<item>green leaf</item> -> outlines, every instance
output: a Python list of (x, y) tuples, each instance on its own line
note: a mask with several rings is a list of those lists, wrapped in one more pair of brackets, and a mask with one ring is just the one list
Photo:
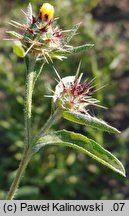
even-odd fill
[(15, 37), (19, 39), (23, 39), (23, 36), (22, 35), (17, 33), (18, 32), (12, 31), (7, 31), (8, 35), (9, 33), (10, 35)]
[(30, 26), (32, 23), (32, 14), (33, 16), (32, 11), (32, 6), (30, 2), (27, 8), (27, 24)]
[(33, 88), (35, 87), (36, 82), (42, 71), (45, 64), (45, 61), (43, 60), (41, 61), (37, 61), (35, 66), (36, 76), (34, 77)]
[(17, 41), (16, 41), (13, 46), (13, 50), (15, 54), (19, 57), (24, 57), (25, 56), (25, 52), (22, 46), (21, 42)]
[(71, 54), (79, 53), (80, 52), (84, 51), (88, 48), (90, 48), (94, 47), (94, 44), (85, 44), (80, 46), (68, 48), (69, 49), (65, 50)]
[(73, 27), (64, 39), (61, 44), (62, 48), (63, 47), (68, 44), (76, 33), (76, 32), (78, 29), (80, 25), (80, 23), (73, 26)]
[(89, 116), (91, 115), (86, 115), (85, 113), (85, 115), (78, 112), (74, 112), (64, 111), (63, 113), (63, 117), (68, 120), (73, 122), (76, 123), (83, 125), (90, 126), (94, 128), (98, 129), (112, 133), (120, 133), (120, 131), (119, 131), (115, 128), (111, 126), (104, 121), (95, 117)]
[(38, 140), (38, 144), (34, 146), (33, 147), (32, 152), (33, 150), (33, 154), (39, 151), (40, 149), (41, 148), (46, 146), (47, 145), (53, 145), (66, 146), (71, 147), (80, 151), (88, 155), (97, 161), (123, 176), (125, 176), (125, 170), (123, 166), (119, 160), (116, 157), (106, 150), (104, 148), (94, 141), (88, 138), (83, 135), (72, 132), (66, 131), (67, 130), (63, 130), (55, 132), (54, 132), (43, 137), (42, 137)]

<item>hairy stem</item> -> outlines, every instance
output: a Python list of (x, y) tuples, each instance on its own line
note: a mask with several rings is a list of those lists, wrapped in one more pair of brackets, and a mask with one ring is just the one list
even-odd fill
[(33, 92), (35, 72), (34, 73), (35, 59), (30, 58), (28, 62), (28, 60), (26, 61), (27, 69), (26, 87), (25, 92), (25, 146), (23, 156), (18, 169), (15, 177), (13, 181), (7, 196), (8, 201), (9, 200), (13, 199), (15, 194), (18, 189), (19, 184), (22, 176), (23, 176), (25, 170), (33, 154), (32, 149), (32, 145), (39, 139), (41, 135), (44, 135), (47, 131), (54, 123), (56, 121), (60, 118), (61, 114), (61, 110), (59, 109), (58, 109), (50, 116), (48, 120), (45, 124), (41, 129), (39, 133), (32, 139), (31, 130), (31, 116), (32, 98), (32, 94)]
[(61, 111), (59, 108), (51, 115), (50, 116), (46, 123), (45, 124), (41, 129), (39, 133), (33, 138), (33, 143), (37, 143), (36, 142), (41, 136), (45, 135), (45, 134), (50, 127), (61, 117)]
[(18, 189), (19, 184), (22, 176), (28, 163), (30, 159), (30, 154), (29, 150), (27, 151), (28, 150), (24, 151), (24, 153), (23, 157), (21, 161), (15, 177), (13, 181), (7, 196), (7, 200), (11, 200), (13, 199), (15, 194)]
[(30, 148), (29, 147), (31, 144), (31, 115), (32, 101), (33, 85), (34, 80), (34, 76), (35, 72), (34, 73), (35, 59), (33, 58), (29, 58), (28, 70), (26, 82), (25, 100), (25, 140), (26, 148)]
[(15, 177), (13, 181), (8, 194), (7, 197), (8, 200), (13, 199), (14, 196), (16, 192), (20, 182), (22, 176), (29, 161), (31, 157), (30, 151), (31, 152), (30, 148), (31, 144), (31, 116), (32, 98), (33, 89), (34, 73), (35, 73), (34, 71), (35, 61), (36, 59), (29, 57), (29, 58), (26, 63), (27, 63), (27, 76), (26, 81), (25, 98), (25, 147), (24, 151), (23, 156), (18, 169)]

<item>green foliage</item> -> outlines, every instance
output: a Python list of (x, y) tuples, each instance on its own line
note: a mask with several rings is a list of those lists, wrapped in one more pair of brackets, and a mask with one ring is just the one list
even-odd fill
[(44, 147), (47, 145), (53, 145), (66, 146), (71, 147), (86, 154), (104, 165), (116, 172), (117, 172), (122, 175), (125, 176), (125, 171), (123, 166), (119, 160), (109, 152), (99, 145), (99, 144), (92, 140), (80, 134), (64, 130), (62, 131), (58, 131), (40, 138), (37, 142), (42, 144), (37, 144), (37, 145), (33, 147), (32, 152), (35, 153), (39, 151), (39, 149)]
[(81, 24), (76, 24), (76, 26), (75, 24), (71, 30), (69, 30), (69, 32), (65, 38), (63, 40), (61, 44), (62, 48), (69, 43), (76, 33), (80, 25)]
[(35, 85), (38, 78), (43, 70), (43, 68), (45, 64), (44, 60), (38, 62), (37, 60), (35, 67), (36, 75), (34, 78), (33, 89)]
[(78, 112), (72, 112), (64, 111), (63, 113), (63, 117), (66, 119), (75, 123), (81, 124), (86, 126), (90, 126), (94, 128), (99, 129), (103, 131), (106, 131), (112, 133), (120, 133), (117, 129), (111, 126), (104, 121), (95, 117), (93, 117), (90, 115), (85, 115)]
[(88, 48), (93, 48), (94, 46), (94, 44), (84, 44), (86, 45), (82, 45), (77, 47), (68, 48), (67, 51), (67, 52), (71, 54), (75, 54), (86, 50)]
[(18, 41), (19, 42), (15, 42), (13, 46), (13, 50), (15, 54), (19, 57), (24, 57), (25, 53), (24, 48), (23, 50), (22, 44)]
[(27, 8), (27, 21), (26, 21), (29, 26), (32, 20), (32, 14), (33, 16), (32, 10), (32, 6), (30, 2)]
[(15, 37), (21, 40), (22, 38), (23, 40), (23, 36), (20, 34), (14, 31), (7, 31), (8, 35), (9, 33), (10, 35)]

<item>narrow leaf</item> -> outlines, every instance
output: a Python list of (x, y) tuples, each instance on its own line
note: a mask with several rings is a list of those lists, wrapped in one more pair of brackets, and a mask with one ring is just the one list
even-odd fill
[(27, 24), (30, 26), (32, 23), (32, 6), (30, 2), (27, 8)]
[(63, 47), (68, 44), (76, 33), (80, 25), (80, 23), (73, 26), (73, 27), (67, 35), (62, 42), (61, 46)]
[(35, 68), (36, 74), (35, 79), (34, 77), (33, 87), (33, 89), (35, 85), (37, 80), (41, 73), (45, 64), (45, 61), (39, 61), (41, 62), (36, 62)]
[(46, 146), (47, 145), (55, 145), (66, 146), (71, 147), (80, 151), (88, 155), (97, 161), (111, 169), (116, 172), (124, 176), (125, 176), (125, 171), (123, 166), (121, 163), (116, 157), (106, 150), (104, 148), (94, 141), (80, 134), (75, 133), (64, 130), (60, 131), (54, 132), (41, 138), (38, 140), (38, 144), (34, 146), (33, 147), (32, 152), (33, 150), (33, 154), (39, 151), (40, 149), (41, 148)]
[(9, 33), (10, 35), (15, 37), (19, 39), (23, 39), (23, 36), (22, 35), (17, 33), (18, 32), (12, 31), (7, 31), (8, 35)]
[(71, 54), (78, 53), (84, 51), (88, 48), (90, 48), (94, 47), (94, 44), (85, 44), (80, 46), (68, 48), (69, 49), (65, 50)]
[(112, 133), (120, 133), (120, 131), (119, 131), (115, 128), (111, 126), (104, 121), (95, 117), (89, 116), (91, 115), (86, 115), (85, 113), (85, 115), (78, 112), (74, 112), (64, 111), (63, 113), (63, 117), (68, 120), (82, 125), (91, 126), (91, 127), (99, 129), (105, 131)]

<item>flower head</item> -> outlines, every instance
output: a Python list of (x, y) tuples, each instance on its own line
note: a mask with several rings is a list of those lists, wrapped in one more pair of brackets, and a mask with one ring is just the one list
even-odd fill
[[(98, 101), (90, 96), (94, 93), (94, 86), (92, 86), (92, 81), (88, 82), (88, 81), (83, 82), (85, 83), (81, 83), (81, 79), (83, 74), (78, 75), (78, 72), (76, 76), (68, 76), (61, 79), (60, 77), (60, 81), (57, 85), (53, 96), (53, 103), (56, 107), (60, 107), (65, 110), (73, 111), (77, 111), (85, 113), (88, 113), (88, 111), (87, 107), (90, 105), (97, 105)], [(59, 78), (59, 75), (58, 76)]]
[(23, 57), (27, 55), (28, 54), (35, 55), (39, 61), (44, 59), (47, 62), (52, 61), (52, 58), (56, 58), (61, 60), (67, 57), (66, 56), (66, 55), (83, 51), (88, 47), (92, 47), (95, 45), (93, 44), (85, 44), (81, 46), (74, 47), (68, 44), (76, 33), (80, 25), (81, 24), (78, 24), (74, 25), (72, 29), (63, 31), (55, 25), (54, 12), (54, 8), (51, 4), (47, 3), (44, 3), (39, 10), (39, 12), (38, 16), (34, 16), (33, 13), (31, 4), (29, 3), (28, 7), (26, 12), (22, 11), (25, 16), (26, 20), (26, 23), (24, 24), (11, 20), (10, 23), (13, 26), (19, 29), (19, 32), (12, 31), (8, 31), (8, 33), (20, 40), (22, 47), (22, 49), (24, 49)]
[(39, 10), (39, 15), (37, 18), (33, 15), (32, 8), (31, 4), (30, 3), (27, 9), (27, 12), (22, 11), (26, 17), (27, 22), (26, 24), (22, 24), (15, 21), (12, 21), (9, 23), (20, 30), (20, 34), (16, 32), (13, 31), (7, 32), (19, 39), (25, 51), (25, 55), (27, 54), (31, 54), (35, 55), (40, 59), (44, 58), (47, 62), (50, 60), (52, 61), (53, 56), (55, 58), (61, 59), (65, 58), (64, 54), (65, 50), (65, 45), (62, 45), (63, 40), (66, 35), (65, 31), (60, 30), (58, 27), (54, 26), (54, 7), (50, 4), (45, 2)]
[(40, 9), (40, 12), (39, 17), (42, 21), (51, 22), (53, 20), (54, 12), (54, 8), (51, 4), (47, 3), (44, 3)]

